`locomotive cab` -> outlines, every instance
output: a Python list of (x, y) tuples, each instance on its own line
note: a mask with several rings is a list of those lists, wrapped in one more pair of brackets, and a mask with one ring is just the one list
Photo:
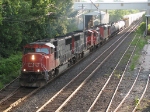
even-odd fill
[(54, 69), (56, 65), (56, 63), (54, 55), (54, 50), (55, 46), (53, 44), (49, 43), (45, 43), (39, 42), (41, 43), (33, 43), (29, 44), (24, 47), (24, 51), (22, 59), (22, 67), (21, 71), (20, 82), (21, 86), (25, 86), (38, 87), (43, 85), (49, 80), (51, 73)]

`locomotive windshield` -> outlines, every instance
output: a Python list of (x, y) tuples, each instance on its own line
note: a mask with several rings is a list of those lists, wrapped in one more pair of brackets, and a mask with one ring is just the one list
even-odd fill
[(37, 48), (36, 47), (35, 52), (39, 52), (47, 54), (49, 54), (49, 49), (47, 48)]
[(48, 54), (49, 54), (49, 49), (47, 48), (25, 48), (24, 50), (24, 54), (38, 52)]

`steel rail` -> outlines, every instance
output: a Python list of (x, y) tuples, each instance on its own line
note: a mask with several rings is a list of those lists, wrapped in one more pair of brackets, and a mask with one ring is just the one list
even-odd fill
[(0, 92), (10, 85), (11, 84), (16, 81), (19, 77), (19, 76), (6, 85), (1, 89), (0, 88)]
[(7, 112), (11, 111), (14, 107), (16, 107), (22, 102), (28, 98), (32, 95), (34, 94), (32, 93), (34, 93), (41, 89), (43, 87), (39, 87), (41, 88), (38, 88), (34, 90), (22, 98), (20, 98), (12, 104), (6, 109), (2, 112)]
[(6, 101), (11, 97), (18, 91), (20, 87), (17, 88), (9, 95), (1, 100), (0, 103), (1, 104)]
[(137, 107), (140, 103), (144, 96), (144, 95), (146, 92), (149, 82), (149, 79), (150, 75), (149, 73), (149, 77), (148, 77), (146, 85), (142, 95), (141, 96), (138, 102), (132, 112), (135, 112), (137, 108)]

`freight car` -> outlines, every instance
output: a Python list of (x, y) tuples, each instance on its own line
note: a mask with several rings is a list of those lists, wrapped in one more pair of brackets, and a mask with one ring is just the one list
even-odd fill
[(125, 27), (128, 27), (129, 26), (135, 21), (142, 17), (145, 13), (145, 11), (137, 13), (134, 14), (126, 15), (123, 17), (123, 19), (125, 22)]
[(24, 46), (24, 50), (22, 60), (22, 66), (20, 78), (20, 86), (39, 87), (45, 85), (47, 82), (60, 74), (70, 66), (77, 62), (80, 59), (84, 57), (89, 54), (92, 50), (96, 48), (101, 44), (106, 41), (111, 37), (115, 35), (124, 28), (125, 24), (124, 21), (120, 21), (110, 25), (98, 25), (90, 29), (83, 31), (82, 30), (69, 33), (63, 36), (59, 36), (52, 39), (45, 39), (30, 43)]

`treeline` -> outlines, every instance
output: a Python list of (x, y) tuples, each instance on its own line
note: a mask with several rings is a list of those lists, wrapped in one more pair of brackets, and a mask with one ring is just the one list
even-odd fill
[(52, 38), (55, 36), (62, 35), (68, 32), (75, 30), (76, 28), (74, 17), (77, 13), (77, 11), (72, 12), (72, 4), (73, 4), (71, 0), (18, 0), (4, 0), (2, 1), (0, 0), (0, 53), (0, 89), (12, 80), (20, 75), (22, 53), (23, 46), (28, 43), (41, 39), (46, 38)]
[(16, 52), (22, 50), (22, 46), (26, 44), (27, 43), (40, 39), (45, 38), (52, 38), (55, 36), (64, 34), (70, 30), (74, 30), (76, 29), (75, 24), (73, 19), (67, 19), (77, 14), (76, 13), (72, 13), (72, 1), (68, 0), (62, 0), (64, 1), (56, 0), (4, 0), (0, 2), (1, 7), (0, 12), (0, 59), (3, 58), (8, 58), (10, 55), (18, 53)]

